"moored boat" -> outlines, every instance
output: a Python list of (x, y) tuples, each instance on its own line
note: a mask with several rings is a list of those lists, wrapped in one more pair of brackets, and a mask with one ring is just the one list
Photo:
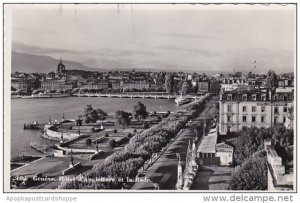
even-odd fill
[(175, 102), (178, 106), (181, 105), (188, 103), (192, 101), (190, 98), (187, 98), (181, 95), (180, 96), (175, 98)]

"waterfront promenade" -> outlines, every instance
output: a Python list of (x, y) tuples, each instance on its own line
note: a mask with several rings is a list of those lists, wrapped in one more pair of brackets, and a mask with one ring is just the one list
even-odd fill
[(193, 120), (189, 125), (189, 126), (184, 128), (182, 133), (177, 137), (155, 163), (151, 166), (144, 172), (145, 176), (151, 180), (151, 183), (143, 182), (139, 182), (133, 185), (132, 190), (154, 189), (154, 185), (159, 184), (159, 189), (164, 190), (174, 190), (176, 185), (177, 177), (177, 173), (178, 159), (176, 155), (179, 152), (181, 157), (185, 157), (182, 159), (183, 165), (185, 160), (188, 144), (190, 140), (191, 143), (195, 135), (195, 129), (198, 129), (199, 134), (202, 135), (203, 120), (208, 121), (211, 117), (213, 108), (212, 108), (214, 104), (211, 102), (205, 103), (205, 109), (195, 118)]

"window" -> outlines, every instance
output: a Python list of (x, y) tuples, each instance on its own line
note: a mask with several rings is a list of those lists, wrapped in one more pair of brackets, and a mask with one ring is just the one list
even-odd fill
[(247, 116), (243, 116), (242, 119), (243, 122), (247, 122)]
[(247, 100), (247, 94), (243, 94), (242, 96), (242, 100), (245, 101)]
[(232, 121), (232, 117), (230, 116), (228, 116), (227, 119), (228, 122), (231, 122)]
[(227, 95), (227, 100), (230, 101), (232, 100), (232, 95)]
[(264, 93), (262, 96), (261, 94), (261, 99), (262, 101), (266, 101), (266, 95)]
[(278, 108), (279, 107), (274, 107), (274, 114), (278, 114), (279, 113)]
[(285, 97), (284, 95), (284, 101), (287, 101), (288, 100), (286, 95)]
[(256, 101), (256, 94), (253, 94), (252, 96), (252, 100)]
[(232, 111), (232, 106), (233, 105), (229, 104), (227, 106), (227, 111), (230, 112)]
[(286, 114), (287, 110), (287, 107), (285, 107), (287, 106), (283, 107), (283, 112), (285, 112)]
[(252, 116), (252, 122), (256, 122), (256, 116)]
[(283, 119), (283, 123), (287, 122), (286, 121), (286, 117), (284, 115)]
[(264, 123), (265, 121), (265, 116), (261, 116), (261, 122)]
[(256, 106), (252, 106), (252, 112), (256, 112)]
[(261, 112), (265, 112), (265, 106), (261, 106)]
[(246, 106), (243, 106), (242, 111), (244, 112), (248, 111), (247, 110)]

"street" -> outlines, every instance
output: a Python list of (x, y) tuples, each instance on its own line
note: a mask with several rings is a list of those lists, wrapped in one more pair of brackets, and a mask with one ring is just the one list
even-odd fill
[(151, 183), (147, 182), (141, 182), (137, 183), (131, 188), (132, 190), (143, 189), (153, 189), (153, 184), (159, 184), (159, 189), (168, 190), (174, 190), (176, 185), (177, 177), (177, 173), (178, 159), (176, 155), (178, 153), (180, 153), (181, 159), (183, 164), (185, 163), (185, 159), (189, 140), (192, 144), (192, 142), (195, 137), (195, 129), (198, 129), (199, 134), (202, 135), (203, 129), (203, 122), (205, 119), (207, 123), (211, 119), (215, 111), (214, 104), (213, 102), (209, 102), (205, 104), (205, 109), (195, 118), (188, 124), (188, 127), (183, 128), (183, 131), (161, 156), (153, 165), (149, 167), (145, 173), (145, 176), (151, 180)]

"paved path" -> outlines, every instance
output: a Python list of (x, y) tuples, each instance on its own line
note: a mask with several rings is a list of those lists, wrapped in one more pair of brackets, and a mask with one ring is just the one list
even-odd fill
[(198, 128), (201, 135), (202, 131), (202, 127), (203, 119), (210, 119), (212, 114), (211, 109), (213, 107), (213, 103), (209, 103), (205, 105), (205, 108), (200, 115), (191, 122), (178, 137), (161, 156), (151, 167), (149, 167), (145, 173), (145, 176), (150, 179), (152, 183), (148, 183), (142, 182), (137, 183), (131, 188), (132, 190), (147, 189), (153, 189), (153, 183), (159, 184), (159, 189), (166, 190), (174, 190), (176, 185), (177, 177), (177, 172), (178, 160), (175, 153), (180, 153), (183, 161), (186, 157), (186, 153), (189, 141), (192, 143), (192, 141), (195, 136), (194, 129)]

